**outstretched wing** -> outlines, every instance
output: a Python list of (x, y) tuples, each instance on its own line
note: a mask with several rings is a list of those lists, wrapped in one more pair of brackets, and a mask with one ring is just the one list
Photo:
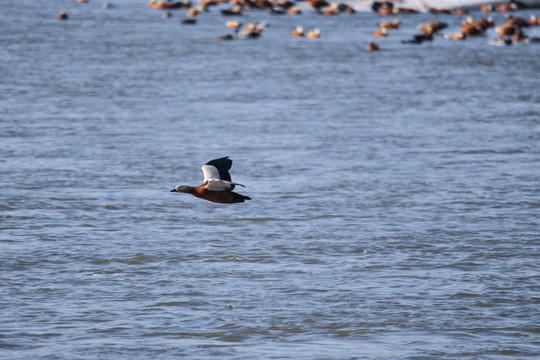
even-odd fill
[(204, 182), (207, 182), (206, 189), (213, 191), (220, 191), (233, 190), (236, 185), (244, 186), (244, 185), (232, 182), (230, 175), (228, 171), (232, 165), (232, 161), (227, 157), (216, 159), (210, 161), (202, 167), (202, 169), (204, 176)]
[(231, 177), (229, 173), (229, 171), (232, 165), (232, 160), (230, 160), (227, 155), (227, 157), (212, 160), (205, 164), (207, 165), (215, 167), (219, 173), (219, 177), (218, 178), (222, 180), (231, 181)]

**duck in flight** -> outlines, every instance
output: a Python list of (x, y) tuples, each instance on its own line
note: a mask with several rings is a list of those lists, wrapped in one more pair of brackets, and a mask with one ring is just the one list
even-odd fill
[(251, 200), (250, 197), (239, 194), (232, 191), (236, 185), (245, 186), (231, 181), (231, 177), (229, 171), (232, 165), (232, 161), (227, 157), (212, 160), (205, 164), (202, 168), (204, 176), (204, 181), (202, 185), (195, 187), (184, 185), (177, 185), (171, 192), (189, 193), (197, 197), (210, 201), (220, 203), (232, 203), (243, 202), (246, 200)]

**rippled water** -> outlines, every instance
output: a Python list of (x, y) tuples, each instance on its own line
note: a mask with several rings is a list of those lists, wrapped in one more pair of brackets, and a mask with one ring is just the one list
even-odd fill
[[(454, 43), (440, 37), (423, 46), (405, 46), (399, 41), (413, 35), (417, 24), (435, 17), (449, 23), (448, 33), (457, 30), (461, 17), (420, 14), (401, 17), (402, 28), (379, 42), (381, 53), (363, 51), (379, 18), (370, 12), (326, 18), (307, 12), (300, 17), (274, 16), (259, 11), (247, 12), (242, 21), (266, 21), (270, 26), (259, 40), (222, 42), (213, 39), (228, 32), (217, 8), (200, 17), (196, 26), (180, 25), (183, 10), (166, 19), (140, 1), (120, 1), (106, 11), (97, 0), (84, 5), (65, 1), (8, 1), (0, 16), (0, 137), (0, 240), (0, 350), (4, 359), (244, 358), (495, 359), (537, 358), (540, 353), (540, 236), (540, 139), (539, 44), (490, 47), (486, 37)], [(223, 205), (168, 191), (176, 184), (200, 185), (200, 167), (210, 159), (228, 155), (233, 159), (232, 180), (248, 185), (240, 192), (254, 199), (243, 204)], [(287, 33), (296, 25), (321, 28), (321, 40), (291, 39)], [(68, 11), (69, 21), (54, 20), (61, 9)], [(538, 28), (526, 31), (532, 36), (540, 36)], [(494, 14), (500, 24), (505, 16)]]

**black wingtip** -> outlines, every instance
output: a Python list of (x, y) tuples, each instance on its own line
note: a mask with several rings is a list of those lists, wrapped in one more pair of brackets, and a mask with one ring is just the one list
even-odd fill
[(214, 159), (206, 163), (206, 165), (214, 166), (218, 171), (220, 175), (220, 179), (228, 181), (231, 181), (231, 178), (229, 172), (228, 172), (232, 165), (232, 161), (227, 155), (226, 157), (218, 158), (219, 159)]
[(231, 162), (232, 164), (232, 160), (228, 158), (230, 157), (229, 156), (225, 156), (220, 158), (214, 159), (206, 163), (206, 165), (212, 165), (216, 163)]

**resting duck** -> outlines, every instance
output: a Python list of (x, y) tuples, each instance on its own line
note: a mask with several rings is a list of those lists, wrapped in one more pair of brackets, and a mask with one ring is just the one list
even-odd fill
[(484, 13), (488, 13), (494, 11), (494, 9), (493, 5), (490, 4), (480, 5), (480, 11)]
[(298, 26), (290, 32), (290, 35), (293, 37), (303, 37), (304, 35), (304, 31), (302, 26)]
[(324, 10), (321, 11), (321, 14), (327, 16), (334, 15), (338, 15), (339, 13), (338, 3), (332, 3), (331, 4), (327, 6)]
[(191, 7), (192, 4), (189, 0), (182, 3), (183, 2), (172, 2), (166, 1), (160, 2), (152, 0), (150, 0), (146, 5), (154, 9), (161, 10), (170, 9), (187, 8)]
[(450, 34), (451, 35), (446, 34), (445, 33), (444, 38), (452, 40), (460, 41), (458, 40), (465, 40), (467, 36), (465, 33), (461, 32), (456, 32), (458, 33)]
[(371, 35), (374, 37), (386, 37), (388, 33), (388, 32), (387, 28), (383, 27), (380, 27), (380, 30), (373, 31)]
[(509, 3), (497, 5), (494, 9), (498, 12), (508, 12), (517, 10), (517, 7), (515, 3), (511, 2), (509, 2)]
[(451, 13), (455, 15), (464, 15), (468, 14), (468, 10), (467, 10), (463, 8), (459, 8), (451, 10)]
[(398, 29), (400, 24), (400, 20), (398, 19), (396, 19), (391, 22), (386, 22), (379, 24), (379, 28), (394, 29)]
[(500, 38), (504, 38), (510, 36), (511, 36), (521, 31), (521, 29), (517, 26), (506, 23), (499, 26), (495, 29)]
[(316, 39), (320, 37), (320, 30), (317, 28), (315, 28), (315, 29), (307, 31), (306, 36), (308, 38), (312, 39)]
[(301, 10), (294, 6), (290, 6), (292, 7), (287, 8), (287, 13), (291, 15), (298, 15), (302, 13)]
[(185, 185), (177, 185), (171, 192), (189, 193), (197, 197), (210, 201), (220, 203), (232, 203), (243, 202), (246, 200), (251, 200), (250, 197), (239, 194), (232, 191), (236, 185), (245, 186), (238, 183), (232, 182), (229, 172), (228, 172), (232, 165), (232, 161), (227, 157), (212, 160), (205, 164), (202, 168), (204, 176), (204, 180), (203, 184), (197, 187), (193, 187)]
[(440, 21), (428, 21), (428, 22), (417, 25), (417, 29), (421, 31), (425, 34), (428, 35), (432, 35), (445, 28), (448, 27), (448, 24), (439, 22)]
[(242, 15), (242, 10), (243, 10), (242, 6), (238, 5), (237, 5), (233, 7), (233, 8), (221, 10), (221, 14), (227, 16), (238, 16)]
[(239, 21), (233, 20), (228, 20), (230, 21), (226, 21), (225, 24), (228, 28), (238, 28), (242, 25)]
[(369, 41), (366, 50), (368, 52), (379, 51), (379, 47), (376, 43)]
[(63, 11), (59, 13), (56, 18), (58, 19), (56, 20), (66, 20), (68, 19), (68, 15)]

